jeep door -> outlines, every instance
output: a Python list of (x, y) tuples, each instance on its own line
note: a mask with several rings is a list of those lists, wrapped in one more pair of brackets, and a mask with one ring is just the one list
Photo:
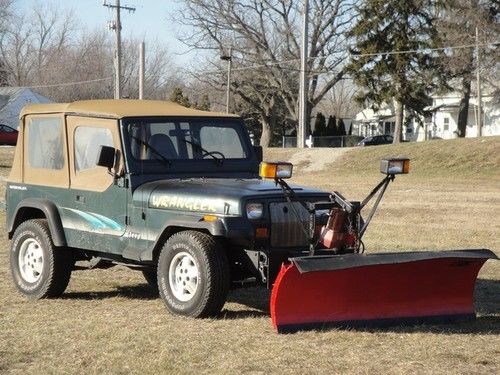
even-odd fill
[[(69, 201), (64, 214), (64, 223), (66, 236), (70, 246), (111, 253), (121, 254), (124, 246), (122, 239), (126, 227), (127, 205), (128, 194), (125, 185), (114, 178), (112, 174), (120, 175), (124, 168), (117, 120), (74, 116), (67, 116), (66, 120), (68, 137), (70, 189)], [(109, 171), (105, 168), (96, 165), (97, 157), (102, 145), (114, 147), (117, 151), (117, 157), (114, 170)]]

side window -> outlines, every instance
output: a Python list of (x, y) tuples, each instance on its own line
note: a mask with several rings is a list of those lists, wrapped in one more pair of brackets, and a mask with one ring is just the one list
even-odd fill
[(28, 143), (28, 163), (33, 168), (60, 170), (64, 167), (64, 146), (62, 122), (61, 118), (57, 117), (48, 117), (38, 118), (34, 117), (29, 120), (28, 127), (29, 138)]
[(74, 149), (75, 171), (81, 171), (96, 168), (96, 162), (100, 146), (109, 146), (113, 147), (113, 140), (111, 132), (109, 129), (96, 127), (84, 126), (78, 126), (74, 132)]

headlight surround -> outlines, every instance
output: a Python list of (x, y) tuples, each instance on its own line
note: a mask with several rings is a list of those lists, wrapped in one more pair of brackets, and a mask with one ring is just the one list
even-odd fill
[(261, 203), (257, 203), (253, 202), (247, 204), (246, 207), (247, 218), (253, 220), (254, 220), (262, 218), (263, 214), (263, 204)]

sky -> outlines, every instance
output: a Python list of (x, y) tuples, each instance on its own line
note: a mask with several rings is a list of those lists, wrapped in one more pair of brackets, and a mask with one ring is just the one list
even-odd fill
[[(172, 0), (121, 0), (121, 5), (135, 7), (136, 11), (132, 14), (125, 10), (121, 11), (122, 37), (132, 35), (138, 38), (145, 38), (147, 51), (147, 42), (156, 40), (166, 45), (171, 53), (176, 55), (177, 62), (181, 65), (188, 63), (197, 53), (190, 50), (175, 38), (178, 33), (189, 31), (171, 20), (180, 7)], [(91, 29), (98, 28), (108, 29), (107, 22), (115, 18), (114, 10), (103, 6), (103, 0), (15, 0), (14, 6), (26, 10), (38, 4), (51, 4), (62, 10), (73, 9), (76, 21)], [(114, 4), (116, 0), (106, 0), (108, 4)]]

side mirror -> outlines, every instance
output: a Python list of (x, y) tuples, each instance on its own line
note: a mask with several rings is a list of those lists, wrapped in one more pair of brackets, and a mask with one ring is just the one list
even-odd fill
[(110, 170), (114, 167), (115, 163), (116, 150), (113, 147), (101, 145), (98, 154), (96, 165), (108, 168), (108, 170)]
[(261, 163), (263, 160), (263, 150), (262, 146), (253, 146), (255, 154), (256, 154), (259, 163)]

